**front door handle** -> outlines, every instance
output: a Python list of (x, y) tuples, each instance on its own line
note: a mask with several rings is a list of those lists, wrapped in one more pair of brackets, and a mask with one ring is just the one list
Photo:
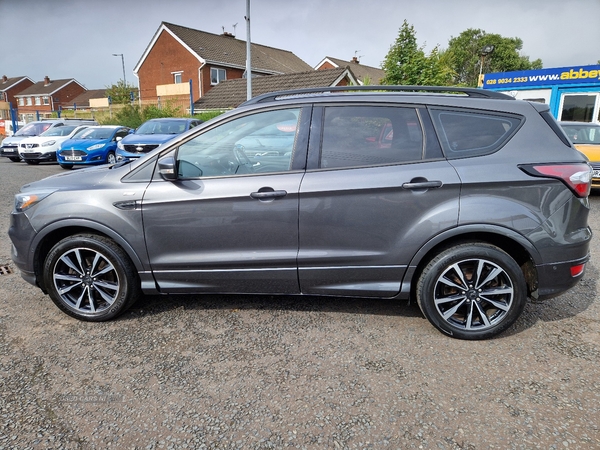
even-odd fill
[(287, 191), (283, 190), (266, 190), (264, 191), (260, 190), (257, 192), (252, 192), (250, 195), (252, 198), (260, 200), (266, 200), (283, 197), (287, 195)]
[(437, 188), (442, 187), (443, 183), (439, 181), (413, 181), (401, 184), (404, 189), (417, 190), (421, 190), (433, 188)]

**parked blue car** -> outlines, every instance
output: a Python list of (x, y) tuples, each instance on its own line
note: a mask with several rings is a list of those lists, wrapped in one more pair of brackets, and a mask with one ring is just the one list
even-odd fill
[(57, 152), (57, 160), (61, 167), (65, 169), (72, 169), (74, 165), (84, 165), (113, 164), (116, 162), (116, 153), (117, 143), (133, 131), (128, 127), (108, 125), (109, 126), (95, 126), (86, 128), (75, 135), (69, 140), (65, 141)]
[(131, 134), (118, 143), (117, 156), (117, 160), (138, 158), (142, 156), (178, 135), (204, 122), (198, 119), (184, 118), (159, 118), (149, 120), (144, 123), (132, 134)]

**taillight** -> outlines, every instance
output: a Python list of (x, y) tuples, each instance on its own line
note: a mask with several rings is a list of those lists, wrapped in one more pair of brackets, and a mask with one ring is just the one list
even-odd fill
[(531, 176), (552, 178), (560, 180), (573, 191), (575, 195), (581, 198), (587, 197), (591, 191), (592, 169), (587, 163), (577, 163), (573, 164), (556, 164), (524, 165), (519, 167)]

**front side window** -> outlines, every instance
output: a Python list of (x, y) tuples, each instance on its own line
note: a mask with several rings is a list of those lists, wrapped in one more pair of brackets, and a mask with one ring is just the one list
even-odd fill
[(225, 69), (213, 68), (211, 68), (211, 85), (215, 85), (221, 82), (222, 81), (226, 80), (226, 73)]
[(191, 178), (238, 175), (243, 174), (260, 174), (290, 171), (295, 149), (302, 109), (286, 109), (257, 113), (232, 120), (205, 132), (180, 146), (177, 153), (178, 175), (183, 178)]
[(452, 110), (432, 110), (432, 116), (442, 147), (447, 158), (459, 158), (485, 155), (490, 154), (500, 149), (516, 131), (521, 122), (520, 118), (512, 116), (496, 115), (486, 113)]
[(363, 106), (346, 106), (342, 107), (329, 107), (325, 110), (320, 168), (336, 168), (387, 165), (421, 160), (423, 153), (423, 133), (417, 113), (414, 108)]

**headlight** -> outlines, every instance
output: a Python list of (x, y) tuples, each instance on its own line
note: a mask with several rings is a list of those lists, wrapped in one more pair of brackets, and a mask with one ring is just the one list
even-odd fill
[(121, 141), (120, 140), (117, 144), (117, 148), (123, 150), (125, 150), (125, 148)]
[(41, 146), (51, 146), (55, 144), (57, 142), (55, 141), (48, 141), (43, 143), (42, 142)]
[(54, 192), (55, 190), (49, 191), (41, 191), (33, 193), (19, 193), (15, 195), (15, 211), (19, 212), (23, 212), (30, 208), (44, 199)]
[(94, 150), (99, 149), (105, 146), (107, 144), (96, 144), (87, 148), (87, 150)]

